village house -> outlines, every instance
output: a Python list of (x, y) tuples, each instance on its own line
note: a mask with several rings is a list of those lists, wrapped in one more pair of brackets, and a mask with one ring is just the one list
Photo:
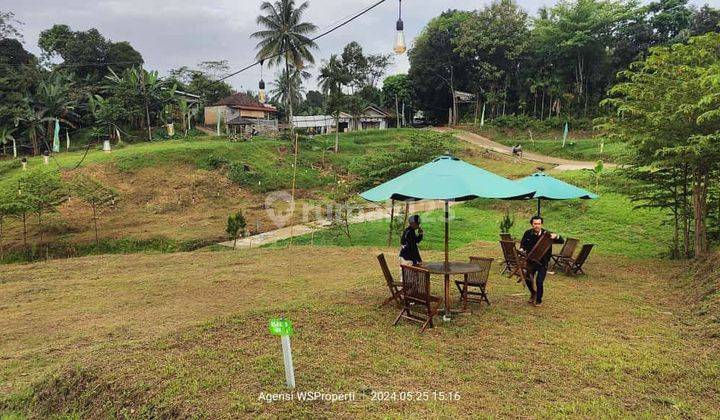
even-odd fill
[(244, 133), (254, 128), (261, 132), (278, 132), (277, 109), (273, 106), (261, 103), (252, 97), (244, 93), (236, 93), (221, 100), (211, 106), (205, 107), (204, 117), (205, 125), (213, 127), (217, 125), (218, 119), (230, 129), (233, 133)]
[[(377, 129), (382, 130), (396, 126), (396, 117), (391, 113), (371, 104), (365, 108), (359, 115), (354, 116), (346, 112), (341, 112), (338, 124), (340, 132), (360, 131)], [(293, 116), (293, 124), (296, 128), (313, 129), (318, 133), (322, 133), (335, 132), (336, 122), (334, 116), (326, 115), (316, 115), (312, 116)]]

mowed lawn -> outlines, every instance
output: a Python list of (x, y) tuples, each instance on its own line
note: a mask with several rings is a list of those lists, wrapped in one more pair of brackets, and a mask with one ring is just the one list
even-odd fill
[[(297, 246), (288, 249), (96, 256), (34, 264), (4, 266), (0, 279), (0, 413), (43, 417), (60, 414), (90, 418), (105, 416), (186, 416), (231, 418), (260, 416), (341, 417), (458, 416), (711, 417), (720, 412), (718, 342), (700, 338), (683, 326), (690, 317), (679, 280), (686, 270), (681, 265), (657, 260), (634, 260), (593, 255), (587, 265), (588, 277), (578, 279), (557, 275), (548, 277), (544, 307), (530, 307), (521, 285), (498, 275), (499, 264), (493, 269), (488, 293), (493, 306), (473, 307), (473, 312), (446, 324), (438, 318), (436, 327), (421, 335), (416, 325), (391, 326), (398, 309), (377, 307), (387, 294), (375, 256), (383, 250), (393, 263), (396, 249)], [(268, 319), (283, 315), (294, 321), (296, 333), (292, 340), (299, 391), (356, 392), (356, 402), (260, 402), (259, 393), (285, 392), (280, 340), (268, 333)], [(458, 401), (371, 401), (373, 391), (458, 392)], [(475, 255), (500, 255), (495, 244), (474, 242), (452, 250), (453, 260)], [(425, 252), (426, 260), (441, 259), (440, 251)]]

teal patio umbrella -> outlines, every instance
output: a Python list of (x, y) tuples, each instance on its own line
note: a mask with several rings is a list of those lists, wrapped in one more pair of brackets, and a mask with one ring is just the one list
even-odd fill
[(391, 200), (409, 201), (428, 200), (441, 200), (445, 202), (445, 262), (449, 263), (449, 229), (448, 224), (449, 202), (467, 201), (477, 198), (506, 199), (520, 199), (533, 197), (534, 189), (522, 185), (465, 162), (452, 156), (444, 155), (422, 166), (360, 194), (364, 199), (377, 202)]
[(537, 215), (541, 215), (541, 199), (552, 200), (581, 199), (597, 199), (599, 196), (591, 192), (559, 180), (542, 172), (539, 172), (516, 181), (517, 185), (536, 191), (534, 196), (537, 200)]

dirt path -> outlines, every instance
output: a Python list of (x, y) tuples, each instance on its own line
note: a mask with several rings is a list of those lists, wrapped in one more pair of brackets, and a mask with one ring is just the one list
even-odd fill
[[(440, 132), (451, 132), (457, 138), (477, 145), (496, 152), (512, 156), (512, 152), (509, 147), (500, 143), (494, 141), (486, 137), (458, 129), (445, 127), (438, 127), (433, 129)], [(554, 169), (562, 171), (586, 169), (593, 169), (597, 162), (583, 161), (578, 161), (548, 156), (530, 152), (523, 152), (523, 159), (548, 164), (557, 165)], [(605, 167), (610, 168), (617, 166), (612, 164), (605, 164)]]
[[(244, 238), (238, 239), (235, 249), (244, 249), (258, 247), (294, 237), (302, 236), (320, 230), (327, 229), (331, 223), (329, 220), (319, 220), (312, 222), (285, 227)], [(387, 219), (390, 219), (390, 208), (380, 207), (376, 209), (364, 212), (350, 219), (350, 224)], [(443, 208), (444, 204), (442, 201), (424, 201), (410, 204), (409, 213), (425, 212)], [(218, 244), (220, 245), (232, 248), (234, 245), (232, 240)], [(401, 204), (396, 206), (396, 212), (399, 211)]]

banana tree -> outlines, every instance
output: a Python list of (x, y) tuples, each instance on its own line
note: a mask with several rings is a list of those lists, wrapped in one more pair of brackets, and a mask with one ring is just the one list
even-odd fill
[(36, 108), (43, 109), (46, 117), (48, 117), (46, 133), (50, 136), (50, 143), (54, 134), (53, 125), (56, 121), (74, 128), (73, 120), (78, 118), (78, 114), (74, 111), (78, 103), (72, 98), (71, 91), (75, 83), (70, 78), (60, 73), (55, 73), (47, 79), (40, 82), (33, 98)]
[(13, 134), (18, 129), (14, 128), (1, 127), (0, 130), (0, 143), (3, 147), (3, 155), (5, 152), (6, 144), (12, 142), (13, 152), (13, 157), (17, 159), (17, 147), (16, 140)]

